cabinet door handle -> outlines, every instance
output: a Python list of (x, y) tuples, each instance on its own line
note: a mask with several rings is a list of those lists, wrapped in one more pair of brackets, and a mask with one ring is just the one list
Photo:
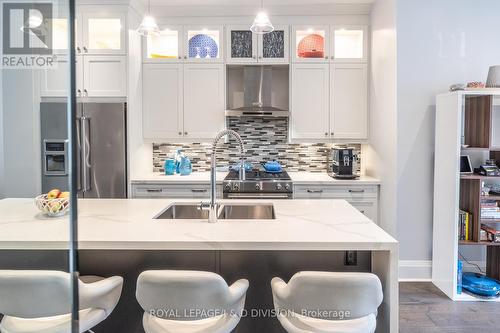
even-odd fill
[(334, 132), (331, 132), (331, 136), (334, 136)]
[(196, 193), (205, 193), (209, 190), (205, 189), (191, 189), (191, 192)]
[(183, 57), (179, 56), (178, 55), (178, 59), (181, 59)]
[(81, 48), (78, 46), (76, 47), (77, 53), (81, 53)]
[(182, 136), (182, 132), (178, 132), (178, 135), (181, 136)]
[(348, 191), (351, 193), (363, 193), (366, 191), (363, 189), (355, 190), (351, 189)]
[(184, 132), (184, 135), (188, 135), (188, 132)]
[(85, 46), (84, 45), (83, 49), (86, 54), (88, 51), (87, 47)]
[(187, 59), (187, 56), (185, 54), (184, 59)]
[(84, 95), (88, 97), (88, 93), (87, 89), (82, 90), (84, 91)]
[(162, 191), (162, 189), (146, 189), (146, 192), (151, 193), (161, 193)]
[(77, 95), (80, 96), (81, 96), (81, 89), (77, 89)]
[(334, 59), (334, 56), (329, 57), (332, 59)]
[(311, 189), (307, 189), (307, 192), (310, 193), (323, 193), (323, 190), (321, 189), (315, 190)]
[(263, 59), (263, 56), (260, 56), (257, 58), (262, 59)]
[(328, 132), (325, 132), (325, 136), (328, 136)]
[(330, 57), (326, 56), (323, 58), (327, 59)]
[(252, 56), (253, 59), (256, 59), (256, 56)]

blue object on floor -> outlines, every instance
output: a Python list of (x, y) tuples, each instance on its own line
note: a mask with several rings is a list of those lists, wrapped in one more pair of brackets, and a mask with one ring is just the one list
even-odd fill
[(463, 262), (460, 260), (458, 260), (457, 271), (457, 294), (461, 294), (462, 292), (463, 280), (462, 282), (463, 276)]
[(485, 276), (481, 274), (467, 272), (462, 274), (462, 288), (468, 292), (482, 296), (491, 297), (496, 296), (500, 294), (500, 282), (494, 279)]

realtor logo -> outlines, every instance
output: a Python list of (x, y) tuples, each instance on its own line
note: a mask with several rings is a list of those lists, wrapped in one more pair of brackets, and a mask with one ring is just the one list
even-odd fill
[(53, 37), (52, 31), (53, 7), (53, 3), (4, 3), (3, 8), (2, 27), (3, 33), (2, 68), (29, 68), (52, 67), (53, 63), (53, 59), (52, 55)]
[(52, 3), (4, 3), (3, 8), (3, 54), (52, 54)]

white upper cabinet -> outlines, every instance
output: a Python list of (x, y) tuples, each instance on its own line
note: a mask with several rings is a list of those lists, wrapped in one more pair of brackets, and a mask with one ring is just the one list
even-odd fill
[(328, 51), (330, 50), (329, 42), (330, 40), (329, 35), (330, 29), (328, 25), (310, 26), (305, 25), (301, 26), (292, 26), (292, 39), (291, 37), (292, 59), (293, 62), (327, 62), (330, 56)]
[(257, 62), (258, 44), (257, 35), (251, 32), (248, 25), (236, 26), (238, 25), (234, 25), (226, 27), (226, 37), (227, 43), (226, 61), (229, 63), (248, 63)]
[(184, 60), (188, 62), (222, 62), (223, 58), (223, 31), (222, 26), (184, 26)]
[(127, 69), (125, 56), (85, 56), (83, 68), (84, 69), (83, 82), (83, 97), (119, 97), (126, 96)]
[(331, 26), (331, 59), (335, 62), (367, 62), (368, 44), (368, 26), (354, 26)]
[(331, 109), (330, 122), (331, 135), (333, 139), (368, 139), (368, 81), (367, 64), (347, 64), (341, 63), (339, 64), (332, 64), (330, 67), (331, 74), (330, 79), (331, 91), (330, 104)]
[(292, 76), (291, 80), (292, 84), (291, 95), (291, 137), (297, 139), (318, 139), (323, 140), (329, 138), (329, 64), (292, 64)]
[[(40, 95), (44, 97), (63, 97), (68, 95), (69, 69), (69, 65), (68, 56), (64, 55), (58, 55), (55, 59), (56, 66), (53, 68), (45, 68), (40, 70)], [(83, 57), (77, 55), (76, 62), (76, 81), (77, 97), (83, 97)]]
[(143, 64), (143, 96), (142, 100), (143, 104), (143, 137), (150, 139), (181, 138), (183, 134), (183, 65), (179, 64)]
[(156, 36), (148, 36), (143, 38), (143, 62), (162, 62), (166, 63), (171, 62), (178, 62), (182, 60), (184, 54), (182, 41), (183, 37), (183, 30), (182, 26), (164, 26), (160, 25), (160, 34)]
[(184, 64), (184, 137), (189, 138), (201, 138), (212, 139), (218, 131), (222, 130), (225, 126), (224, 103), (224, 68), (222, 64)]
[(171, 64), (143, 64), (143, 137), (149, 139), (212, 139), (218, 131), (224, 128), (224, 106), (223, 102), (224, 90), (224, 68), (222, 64), (189, 64), (173, 63)]
[(82, 54), (126, 54), (126, 12), (108, 10), (102, 11), (82, 11)]

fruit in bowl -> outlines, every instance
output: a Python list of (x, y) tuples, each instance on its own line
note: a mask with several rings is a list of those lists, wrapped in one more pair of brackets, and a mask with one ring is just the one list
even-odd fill
[(44, 214), (51, 217), (55, 217), (64, 215), (68, 211), (69, 207), (69, 201), (70, 193), (65, 191), (64, 192), (57, 189), (53, 189), (47, 193), (40, 195), (35, 198), (35, 204), (40, 211)]

